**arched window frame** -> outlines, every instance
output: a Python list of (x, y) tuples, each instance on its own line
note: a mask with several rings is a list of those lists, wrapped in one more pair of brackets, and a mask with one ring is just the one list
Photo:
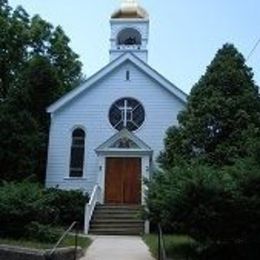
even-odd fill
[[(71, 144), (70, 148), (69, 169), (69, 178), (83, 178), (84, 176), (84, 171), (86, 147), (86, 132), (84, 128), (79, 126), (76, 127), (71, 130)], [(82, 135), (76, 135), (76, 131), (81, 131)], [(74, 161), (77, 160), (79, 161)]]

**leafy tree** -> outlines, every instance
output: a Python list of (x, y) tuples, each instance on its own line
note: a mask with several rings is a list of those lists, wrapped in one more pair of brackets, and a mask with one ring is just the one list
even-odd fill
[(62, 79), (64, 89), (64, 93), (72, 89), (70, 88), (77, 86), (82, 80), (81, 68), (81, 64), (78, 60), (78, 55), (71, 51), (69, 45), (70, 39), (66, 36), (64, 32), (59, 25), (53, 32), (50, 41), (51, 45), (48, 51), (48, 56), (51, 63), (56, 69), (57, 73), (59, 79)]
[(39, 126), (35, 119), (33, 118), (31, 113), (25, 110), (17, 111), (16, 109), (12, 111), (11, 107), (3, 103), (0, 107), (0, 123), (1, 127), (0, 132), (0, 166), (1, 164), (0, 173), (0, 180), (21, 180), (35, 173), (38, 163), (38, 157), (41, 150), (39, 144), (43, 143), (43, 138), (41, 134)]
[(248, 152), (246, 144), (249, 135), (259, 136), (260, 122), (260, 105), (258, 89), (254, 82), (252, 70), (245, 64), (245, 60), (233, 45), (229, 44), (225, 44), (217, 53), (212, 62), (207, 69), (206, 73), (192, 89), (188, 99), (187, 108), (178, 116), (179, 127), (173, 127), (169, 129), (165, 142), (165, 150), (161, 155), (159, 160), (165, 168), (170, 168), (182, 159), (186, 160), (195, 158), (206, 162), (210, 164), (221, 166), (227, 164), (232, 164), (236, 158), (246, 156)]
[(0, 3), (0, 100), (6, 99), (10, 88), (16, 84), (17, 74), (22, 68), (27, 55), (26, 51), (29, 43), (29, 37), (28, 33), (29, 27), (29, 20), (28, 15), (23, 8), (19, 7), (13, 12), (11, 8), (6, 0), (1, 0)]
[(31, 18), (21, 6), (13, 10), (9, 5), (7, 0), (0, 0), (0, 123), (2, 127), (0, 129), (0, 151), (1, 177), (8, 180), (28, 176), (35, 173), (40, 179), (44, 178), (49, 120), (45, 110), (47, 106), (74, 87), (82, 80), (81, 65), (77, 55), (69, 46), (70, 41), (60, 26), (54, 28), (54, 26), (37, 15)]
[(50, 62), (47, 57), (37, 56), (35, 55), (29, 62), (23, 73), (23, 77), (20, 82), (22, 87), (15, 92), (17, 93), (13, 93), (12, 98), (16, 107), (22, 106), (32, 113), (33, 116), (43, 129), (44, 130), (48, 130), (48, 114), (46, 113), (46, 109), (49, 105), (60, 97), (65, 91), (63, 87), (63, 83), (60, 77), (58, 77), (56, 69)]

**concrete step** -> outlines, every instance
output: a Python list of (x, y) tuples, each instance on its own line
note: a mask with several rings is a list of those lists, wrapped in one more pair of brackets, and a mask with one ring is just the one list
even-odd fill
[(118, 204), (107, 204), (103, 205), (99, 204), (95, 207), (98, 208), (135, 208), (140, 209), (144, 207), (141, 205), (123, 204), (122, 205)]
[(106, 224), (100, 223), (93, 223), (95, 224), (91, 224), (91, 228), (93, 229), (97, 228), (104, 229), (108, 228), (110, 229), (127, 228), (139, 228), (137, 229), (141, 228), (142, 230), (143, 226), (143, 223), (139, 224), (141, 223), (134, 224), (136, 223), (125, 224), (119, 223), (104, 223)]
[(119, 221), (118, 219), (95, 219), (95, 221), (93, 221), (92, 219), (91, 224), (96, 223), (105, 224), (110, 223), (108, 224), (113, 223), (118, 223), (120, 222), (122, 224), (143, 224), (144, 222), (143, 220), (137, 219), (123, 219)]
[(113, 207), (109, 208), (111, 207), (101, 208), (100, 207), (95, 209), (97, 213), (98, 212), (124, 212), (137, 213), (141, 212), (141, 209), (135, 208), (119, 208)]
[(134, 209), (96, 209), (95, 212), (98, 213), (123, 213), (136, 214), (140, 214), (141, 212), (140, 210)]
[(112, 228), (92, 228), (89, 233), (91, 234), (100, 235), (139, 235), (143, 234), (143, 227), (142, 229), (138, 228), (116, 228), (118, 229)]
[(120, 212), (103, 212), (95, 211), (94, 215), (95, 214), (97, 216), (106, 216), (110, 217), (114, 215), (115, 216), (123, 216), (136, 217), (140, 218), (141, 216), (141, 214), (139, 213), (133, 213), (125, 211), (124, 212), (118, 211)]
[(137, 205), (98, 205), (95, 209), (90, 225), (90, 234), (105, 235), (141, 235), (144, 231), (144, 222), (141, 218), (141, 213), (142, 207)]
[(102, 219), (104, 218), (111, 219), (115, 218), (120, 219), (118, 218), (127, 219), (125, 218), (134, 219), (141, 219), (141, 215), (139, 214), (133, 214), (125, 212), (113, 213), (104, 212), (106, 213), (96, 212), (94, 212), (94, 218), (102, 218)]

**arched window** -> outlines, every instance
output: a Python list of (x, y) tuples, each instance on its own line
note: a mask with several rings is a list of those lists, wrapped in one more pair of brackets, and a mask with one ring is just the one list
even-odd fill
[(117, 44), (120, 45), (141, 45), (141, 35), (139, 31), (135, 29), (131, 28), (127, 28), (119, 32), (117, 40)]
[(83, 129), (78, 128), (73, 131), (72, 136), (71, 154), (70, 163), (70, 177), (82, 177), (83, 175), (84, 158), (85, 148), (85, 133)]

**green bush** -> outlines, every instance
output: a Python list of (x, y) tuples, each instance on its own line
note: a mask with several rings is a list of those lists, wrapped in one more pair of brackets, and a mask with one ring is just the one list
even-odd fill
[(30, 224), (25, 227), (26, 232), (25, 237), (35, 241), (46, 243), (53, 243), (57, 242), (61, 235), (61, 232), (59, 232), (54, 229), (49, 225), (44, 225), (40, 224), (37, 222), (31, 222)]
[[(74, 221), (78, 221), (83, 222), (84, 214), (84, 206), (88, 199), (81, 191), (66, 191), (51, 189), (46, 190), (39, 185), (39, 184), (27, 182), (17, 183), (8, 183), (4, 182), (0, 187), (0, 236), (17, 237), (21, 237), (25, 234), (34, 234), (33, 230), (37, 229), (39, 231), (34, 233), (38, 237), (42, 236), (47, 237), (49, 226), (69, 226)], [(52, 236), (50, 233), (50, 238), (52, 241)], [(45, 227), (47, 231), (44, 233)]]
[(164, 227), (189, 235), (195, 239), (208, 245), (213, 244), (220, 244), (224, 245), (232, 243), (243, 245), (250, 243), (255, 244), (259, 242), (260, 226), (260, 173), (259, 166), (251, 160), (241, 160), (236, 162), (234, 166), (228, 166), (220, 170), (217, 170), (209, 166), (196, 164), (176, 167), (170, 171), (156, 174), (154, 178), (149, 184), (148, 201), (147, 199), (150, 219), (156, 222), (161, 222)]
[(38, 221), (43, 224), (48, 223), (52, 223), (55, 218), (57, 214), (57, 209), (50, 206), (48, 202), (48, 197), (44, 196), (43, 190), (38, 184), (34, 184), (26, 182), (21, 183), (4, 183), (0, 188), (0, 222), (3, 230), (7, 233), (15, 236), (19, 236), (23, 234), (26, 226), (33, 221)]
[(65, 226), (69, 225), (74, 221), (76, 221), (83, 225), (84, 219), (84, 213), (85, 205), (88, 201), (89, 199), (88, 194), (84, 195), (81, 191), (69, 191), (50, 188), (45, 191), (45, 195), (49, 197), (49, 205), (54, 208), (58, 209), (58, 214), (56, 219), (56, 223), (59, 225), (65, 225)]

